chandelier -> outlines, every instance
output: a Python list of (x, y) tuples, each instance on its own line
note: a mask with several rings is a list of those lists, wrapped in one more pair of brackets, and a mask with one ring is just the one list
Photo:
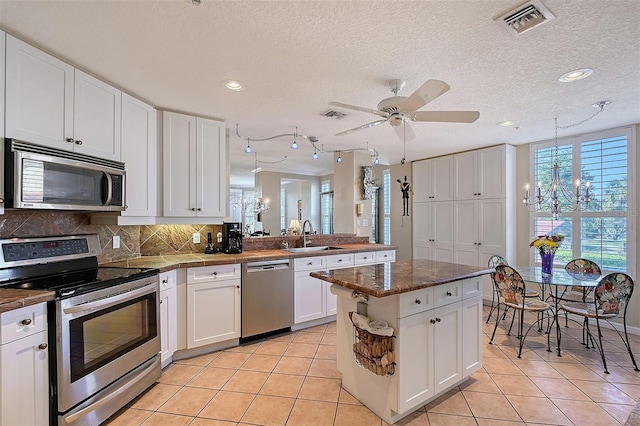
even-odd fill
[(551, 157), (552, 168), (551, 169), (550, 184), (544, 189), (541, 181), (539, 181), (535, 190), (535, 196), (532, 198), (530, 194), (530, 187), (528, 183), (526, 184), (524, 197), (522, 201), (529, 211), (534, 212), (543, 211), (549, 206), (551, 215), (554, 221), (562, 214), (562, 208), (561, 204), (569, 205), (572, 211), (581, 211), (585, 210), (591, 200), (590, 195), (590, 187), (591, 183), (588, 180), (584, 185), (586, 190), (584, 195), (582, 191), (582, 184), (579, 178), (575, 180), (575, 190), (566, 188), (562, 183), (559, 163), (558, 146), (558, 129), (566, 129), (577, 126), (591, 120), (596, 116), (603, 111), (605, 106), (609, 105), (612, 101), (602, 101), (592, 105), (599, 110), (589, 117), (579, 122), (565, 126), (558, 126), (557, 118), (554, 118), (554, 122), (555, 132), (553, 153)]
[(260, 214), (265, 211), (269, 210), (269, 206), (267, 204), (268, 200), (266, 199), (260, 198), (256, 198), (255, 202), (254, 213), (259, 214)]

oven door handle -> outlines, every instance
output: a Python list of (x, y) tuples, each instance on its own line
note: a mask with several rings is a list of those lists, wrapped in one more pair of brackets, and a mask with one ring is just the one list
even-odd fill
[(77, 420), (96, 410), (98, 408), (108, 403), (135, 385), (140, 381), (146, 378), (146, 376), (152, 372), (156, 367), (155, 362), (138, 374), (136, 378), (133, 379), (124, 385), (108, 395), (92, 404), (64, 418), (66, 424), (71, 424)]
[(155, 289), (151, 291), (152, 286), (147, 285), (147, 286), (120, 294), (95, 301), (69, 307), (63, 308), (64, 314), (74, 314), (82, 312), (87, 312), (87, 313), (112, 306), (129, 299), (146, 294), (155, 292)]

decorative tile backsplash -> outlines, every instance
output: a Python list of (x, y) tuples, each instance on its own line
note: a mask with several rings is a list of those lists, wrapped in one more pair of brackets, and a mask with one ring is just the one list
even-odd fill
[[(93, 233), (98, 234), (102, 252), (99, 258), (100, 264), (139, 256), (193, 253), (203, 253), (207, 239), (207, 232), (212, 232), (214, 244), (216, 240), (216, 234), (222, 230), (221, 225), (158, 225), (146, 226), (130, 225), (126, 226), (108, 225), (90, 225), (90, 214), (86, 213), (52, 211), (10, 210), (0, 217), (0, 238), (27, 237)], [(114, 235), (120, 236), (121, 244), (119, 249), (112, 249), (112, 240)], [(195, 231), (201, 233), (201, 244), (192, 244), (192, 235)]]

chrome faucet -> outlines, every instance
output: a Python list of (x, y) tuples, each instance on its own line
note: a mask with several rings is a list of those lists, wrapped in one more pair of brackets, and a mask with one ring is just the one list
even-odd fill
[(314, 231), (311, 223), (309, 220), (305, 220), (303, 223), (302, 229), (303, 239), (303, 246), (306, 248), (310, 241), (311, 240), (307, 239), (307, 235), (305, 232), (305, 228), (308, 222), (309, 226), (309, 235), (311, 235)]

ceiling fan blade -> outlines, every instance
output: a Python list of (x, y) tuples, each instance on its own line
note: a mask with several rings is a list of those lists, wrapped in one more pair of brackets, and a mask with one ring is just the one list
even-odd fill
[(335, 136), (340, 136), (354, 132), (359, 130), (373, 127), (383, 123), (387, 121), (388, 120), (379, 120), (354, 128), (335, 134)]
[(446, 83), (439, 80), (428, 80), (402, 103), (398, 106), (402, 110), (409, 113), (416, 111), (420, 108), (448, 91), (451, 87)]
[(412, 129), (410, 125), (406, 121), (401, 125), (397, 126), (393, 126), (394, 129), (400, 141), (410, 141), (415, 140), (416, 136)]
[(356, 106), (351, 105), (338, 102), (329, 102), (328, 104), (332, 106), (348, 109), (375, 114), (382, 117), (386, 118), (388, 117), (388, 113), (381, 111), (373, 109)]
[(470, 123), (474, 122), (479, 118), (480, 114), (478, 111), (418, 111), (411, 115), (411, 119), (414, 121), (431, 122), (447, 122)]

